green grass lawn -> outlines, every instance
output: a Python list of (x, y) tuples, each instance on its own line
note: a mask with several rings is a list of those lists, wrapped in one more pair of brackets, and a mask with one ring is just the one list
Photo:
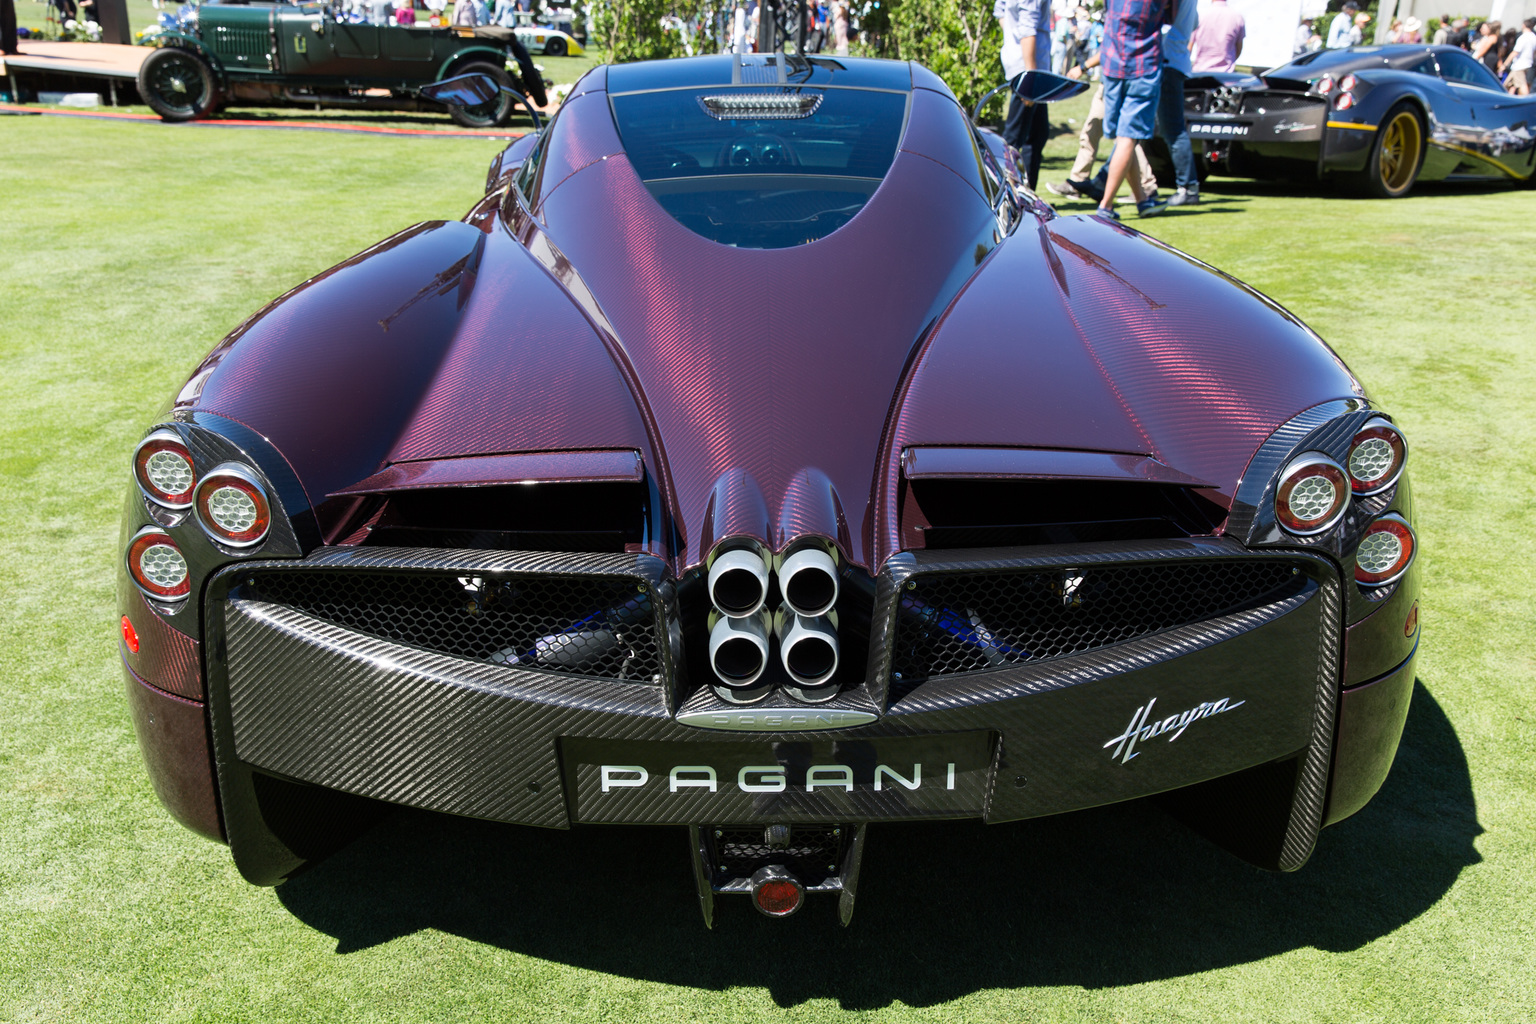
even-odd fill
[[(1347, 200), (1304, 190), (1213, 180), (1195, 211), (1135, 224), (1261, 288), (1303, 317), (1337, 349), (1409, 433), (1425, 570), (1420, 680), (1397, 764), (1381, 795), (1360, 815), (1326, 832), (1310, 865), (1292, 876), (1250, 870), (1141, 803), (995, 827), (875, 827), (854, 926), (840, 930), (830, 900), (778, 923), (724, 900), (711, 933), (698, 921), (683, 834), (674, 830), (544, 832), (402, 812), (323, 865), (276, 890), (247, 886), (223, 849), (174, 826), (150, 791), (126, 712), (115, 645), (113, 571), (129, 450), (204, 351), (270, 297), (413, 221), (464, 214), (498, 145), (490, 140), (353, 137), (23, 117), (0, 120), (0, 694), (0, 1020), (33, 1022), (606, 1020), (1241, 1021), (1530, 1021), (1536, 1018), (1536, 790), (1532, 639), (1536, 299), (1529, 265), (1536, 192), (1434, 187), (1396, 203)], [(1046, 175), (1061, 177), (1074, 140), (1055, 138)]]

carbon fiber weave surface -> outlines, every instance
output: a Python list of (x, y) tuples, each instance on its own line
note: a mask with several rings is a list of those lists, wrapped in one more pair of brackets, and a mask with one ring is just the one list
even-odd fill
[[(649, 688), (471, 663), (360, 636), (293, 612), (243, 598), (239, 590), (209, 606), (224, 657), (212, 659), (209, 678), (222, 775), (227, 758), (342, 791), (442, 811), (559, 827), (570, 821), (556, 745), (560, 737), (585, 737), (598, 744), (659, 744), (658, 758), (677, 743), (676, 763), (690, 765), (706, 740), (740, 752), (804, 743), (850, 750), (891, 738), (987, 731), (1001, 734), (1005, 769), (1035, 762), (1046, 776), (1027, 789), (986, 782), (971, 811), (994, 821), (1053, 812), (1183, 785), (1294, 752), (1316, 737), (1310, 704), (1319, 685), (1315, 660), (1296, 662), (1295, 655), (1324, 640), (1337, 645), (1337, 624), (1318, 625), (1323, 604), (1315, 584), (1307, 592), (1269, 606), (1049, 664), (1013, 666), (921, 687), (878, 723), (839, 731), (737, 736), (703, 732), (672, 720), (661, 694)], [(1223, 720), (1216, 741), (1161, 747), (1139, 774), (1120, 771), (1101, 747), (1148, 696), (1160, 697), (1170, 710), (1222, 698), (1253, 706)], [(597, 816), (608, 821), (720, 820), (728, 802), (683, 806), (662, 780)], [(796, 799), (796, 820), (860, 820), (934, 813), (900, 801)], [(1206, 541), (1159, 549), (1165, 557), (1225, 557), (1234, 542)], [(969, 560), (969, 565), (1051, 564), (1071, 556), (1059, 553), (1012, 559), (1000, 555)], [(1332, 572), (1319, 558), (1276, 552), (1303, 565), (1315, 581)], [(1108, 560), (1147, 559), (1150, 549), (1116, 550), (1111, 546), (1096, 556)], [(442, 561), (449, 553), (418, 551), (402, 562)], [(946, 803), (933, 809), (954, 815), (962, 804)], [(925, 565), (947, 567), (956, 563), (925, 556)], [(379, 560), (379, 550), (344, 554)], [(475, 553), (494, 562), (505, 553)]]
[(1320, 635), (1316, 650), (1316, 694), (1312, 709), (1311, 736), (1302, 761), (1279, 864), (1281, 870), (1293, 871), (1303, 866), (1311, 854), (1322, 826), (1339, 690), (1340, 585), (1336, 579), (1323, 584), (1321, 598)]

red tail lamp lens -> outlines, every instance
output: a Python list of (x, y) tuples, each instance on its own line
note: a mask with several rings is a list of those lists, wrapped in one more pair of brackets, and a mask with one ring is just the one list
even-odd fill
[(1390, 515), (1377, 520), (1368, 527), (1357, 549), (1355, 576), (1358, 583), (1367, 586), (1381, 586), (1399, 579), (1410, 565), (1414, 557), (1416, 546), (1415, 536), (1406, 522), (1396, 515)]
[(1373, 420), (1352, 439), (1348, 463), (1352, 488), (1357, 495), (1368, 496), (1385, 490), (1397, 481), (1405, 463), (1407, 452), (1406, 439), (1397, 428), (1383, 420)]
[(140, 643), (136, 631), (127, 615), (121, 617), (121, 633), (125, 645), (131, 653), (139, 653)]
[(183, 509), (191, 505), (193, 491), (196, 481), (191, 454), (174, 431), (163, 429), (154, 432), (142, 441), (135, 451), (133, 461), (135, 476), (142, 491), (155, 502), (173, 509)]
[(1343, 93), (1336, 98), (1334, 102), (1335, 109), (1342, 111), (1350, 109), (1355, 105), (1355, 100), (1353, 96), (1347, 93)]
[(1325, 75), (1316, 82), (1314, 87), (1317, 92), (1323, 95), (1327, 95), (1332, 92), (1335, 86), (1335, 81), (1331, 76)]
[[(135, 583), (148, 595), (165, 600), (172, 600), (186, 596), (190, 590), (190, 580), (186, 562), (181, 552), (169, 535), (155, 528), (146, 528), (137, 535), (130, 544), (127, 554), (127, 567)], [(125, 638), (131, 626), (125, 627)]]
[(1342, 91), (1347, 92), (1353, 90), (1358, 83), (1354, 74), (1347, 74), (1339, 83), (1339, 87)]
[(804, 889), (800, 882), (785, 869), (775, 866), (767, 866), (754, 873), (752, 880), (752, 894), (754, 903), (759, 911), (770, 917), (786, 917), (800, 909), (804, 896)]
[(237, 463), (227, 463), (213, 469), (197, 486), (195, 502), (199, 521), (206, 531), (217, 540), (234, 547), (246, 547), (258, 543), (266, 534), (270, 526), (270, 507), (264, 491), (252, 472)]
[(1276, 496), (1276, 515), (1282, 527), (1291, 533), (1305, 536), (1324, 532), (1337, 523), (1347, 507), (1350, 485), (1343, 469), (1331, 459), (1319, 453), (1306, 453), (1291, 461), (1282, 474)]

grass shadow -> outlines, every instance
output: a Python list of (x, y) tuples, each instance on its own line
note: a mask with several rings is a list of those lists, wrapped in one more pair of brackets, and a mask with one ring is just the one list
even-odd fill
[(1145, 801), (995, 827), (970, 824), (873, 827), (853, 926), (839, 928), (832, 899), (815, 898), (794, 919), (762, 919), (741, 897), (718, 901), (715, 932), (705, 932), (695, 905), (684, 830), (673, 828), (535, 830), (402, 810), (345, 850), (276, 890), (280, 902), (301, 921), (336, 938), (339, 954), (364, 949), (428, 927), (539, 958), (621, 976), (719, 991), (735, 986), (765, 987), (781, 1007), (832, 997), (846, 1009), (934, 1005), (986, 989), (1068, 985), (1091, 988), (1135, 984), (1258, 960), (1301, 947), (1349, 951), (1399, 928), (1442, 899), (1465, 866), (1479, 861), (1473, 841), (1480, 833), (1466, 759), (1453, 727), (1428, 690), (1418, 682), (1396, 766), (1380, 794), (1360, 815), (1325, 832), (1309, 866), (1285, 876), (1255, 870), (1193, 836)]

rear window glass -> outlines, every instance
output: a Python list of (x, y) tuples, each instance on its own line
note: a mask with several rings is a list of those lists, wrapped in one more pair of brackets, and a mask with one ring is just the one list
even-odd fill
[(891, 166), (905, 122), (908, 94), (861, 89), (757, 86), (674, 89), (613, 95), (611, 99), (616, 125), (632, 165), (660, 204), (685, 227), (722, 244), (746, 248), (782, 248), (814, 241), (841, 227), (861, 209)]

